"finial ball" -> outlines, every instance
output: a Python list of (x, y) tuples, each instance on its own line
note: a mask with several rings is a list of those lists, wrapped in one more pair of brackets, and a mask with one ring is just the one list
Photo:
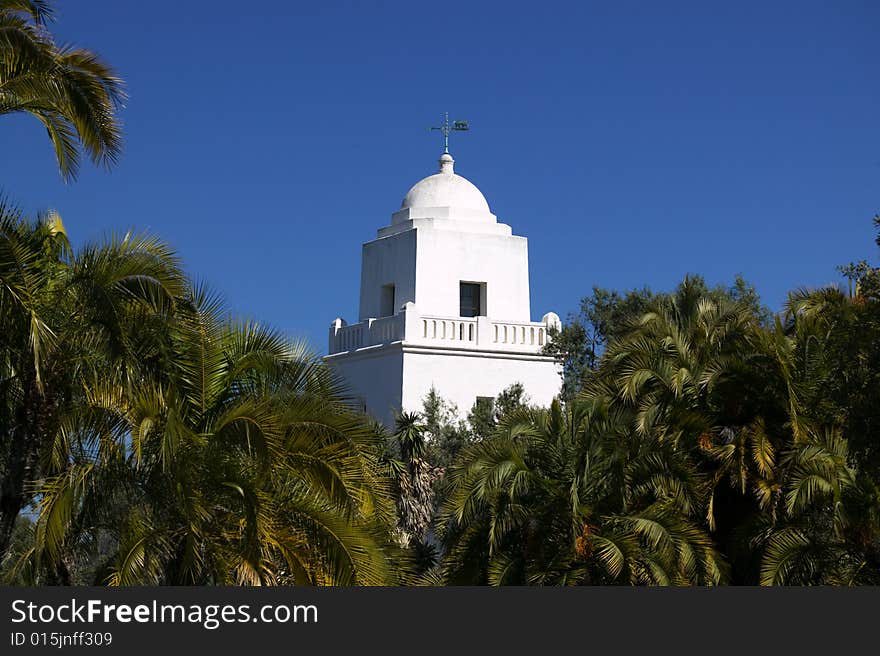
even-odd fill
[(454, 160), (450, 154), (445, 153), (439, 158), (440, 172), (443, 173), (453, 174)]

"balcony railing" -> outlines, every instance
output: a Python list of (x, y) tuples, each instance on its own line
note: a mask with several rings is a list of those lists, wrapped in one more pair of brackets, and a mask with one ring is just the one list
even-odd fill
[(420, 323), (419, 339), (427, 341), (444, 340), (477, 343), (477, 319), (448, 318), (433, 316), (426, 316), (419, 319)]
[(329, 354), (348, 352), (364, 348), (404, 341), (408, 344), (445, 345), (455, 348), (539, 353), (549, 339), (548, 329), (560, 326), (559, 317), (553, 313), (546, 314), (541, 322), (500, 321), (484, 317), (467, 318), (420, 315), (415, 305), (409, 302), (398, 315), (368, 320), (347, 326), (340, 318), (331, 323), (329, 339)]
[(364, 347), (391, 343), (402, 340), (404, 335), (404, 319), (405, 315), (401, 313), (393, 316), (369, 320), (355, 324), (347, 325), (339, 318), (331, 325), (330, 334), (329, 353), (333, 353), (356, 350)]

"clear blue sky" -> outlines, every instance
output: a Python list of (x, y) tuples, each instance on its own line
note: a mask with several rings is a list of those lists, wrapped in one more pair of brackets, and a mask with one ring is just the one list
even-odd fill
[(592, 287), (669, 289), (688, 272), (702, 273), (711, 283), (728, 282), (739, 272), (755, 284), (767, 304), (778, 309), (790, 288), (836, 281), (835, 265), (865, 257), (877, 262), (870, 219), (880, 208), (880, 4), (874, 1), (806, 2), (458, 2), (165, 2), (59, 1), (56, 35), (101, 53), (126, 78), (130, 97), (123, 114), (127, 146), (119, 165), (110, 173), (87, 164), (75, 184), (61, 183), (47, 138), (34, 118), (0, 118), (0, 189), (28, 211), (56, 208), (76, 243), (130, 227), (150, 230), (168, 240), (184, 258), (189, 270), (222, 291), (233, 308), (326, 348), (326, 329), (335, 316), (356, 320), (361, 245), (388, 221), (411, 184), (434, 171), (441, 150), (437, 135), (426, 131), (445, 111), (470, 121), (472, 131), (452, 141), (457, 171), (481, 188), (499, 219), (530, 239), (532, 316), (553, 310), (565, 316)]

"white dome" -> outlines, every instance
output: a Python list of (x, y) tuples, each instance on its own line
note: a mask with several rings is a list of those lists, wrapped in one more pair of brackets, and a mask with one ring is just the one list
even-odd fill
[(478, 188), (465, 178), (454, 173), (453, 168), (454, 159), (448, 154), (444, 154), (440, 159), (440, 172), (422, 179), (411, 188), (404, 198), (401, 204), (401, 209), (440, 208), (450, 208), (478, 214), (490, 214), (490, 209), (487, 201)]

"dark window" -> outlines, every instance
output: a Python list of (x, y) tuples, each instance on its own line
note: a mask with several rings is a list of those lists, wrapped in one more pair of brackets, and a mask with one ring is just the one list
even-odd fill
[(381, 316), (392, 316), (395, 312), (395, 284), (387, 284), (382, 286), (381, 291), (381, 306), (380, 308)]
[(475, 406), (482, 406), (489, 409), (490, 413), (494, 408), (495, 397), (476, 396)]
[(475, 317), (481, 315), (481, 283), (468, 283), (462, 282), (460, 285), (460, 316), (465, 317)]

